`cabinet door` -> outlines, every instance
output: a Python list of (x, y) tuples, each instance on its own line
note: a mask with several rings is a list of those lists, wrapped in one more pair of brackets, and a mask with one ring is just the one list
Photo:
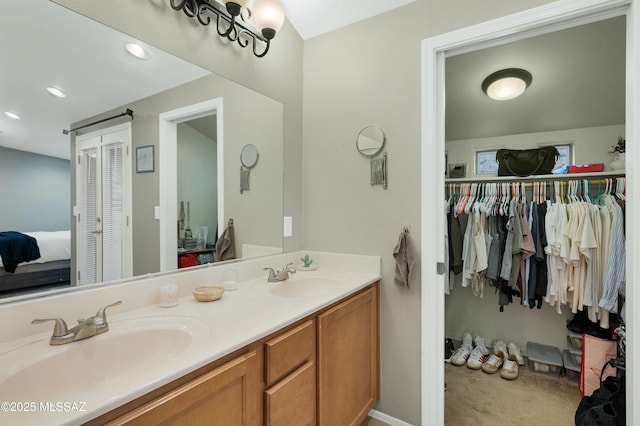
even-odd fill
[(316, 383), (315, 378), (316, 374), (315, 370), (315, 366), (312, 362), (308, 362), (286, 377), (276, 385), (265, 391), (265, 426), (310, 426), (315, 425), (315, 397)]
[(318, 316), (318, 422), (319, 426), (352, 425), (359, 425), (379, 398), (379, 333), (378, 310), (378, 289), (376, 285)]
[(260, 393), (258, 389), (260, 380), (260, 367), (257, 354), (253, 351), (237, 358), (191, 381), (121, 417), (110, 424), (142, 425), (216, 425), (233, 426), (258, 425), (261, 420), (258, 415)]

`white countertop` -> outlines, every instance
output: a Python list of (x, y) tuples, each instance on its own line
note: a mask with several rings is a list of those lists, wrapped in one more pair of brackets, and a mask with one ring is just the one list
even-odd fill
[[(181, 298), (179, 305), (171, 308), (162, 308), (156, 303), (139, 306), (125, 312), (119, 307), (110, 308), (107, 312), (110, 330), (106, 333), (81, 341), (59, 346), (49, 346), (52, 324), (45, 327), (48, 331), (0, 342), (0, 402), (5, 402), (0, 413), (0, 424), (29, 425), (80, 424), (105, 413), (299, 320), (381, 279), (379, 257), (314, 253), (314, 257), (323, 260), (317, 271), (299, 271), (284, 283), (267, 283), (266, 273), (255, 265), (275, 266), (300, 257), (298, 253), (282, 255), (234, 264), (240, 276), (238, 290), (226, 291), (219, 301), (198, 303), (189, 292), (198, 285), (219, 284), (220, 270), (213, 268), (194, 270), (191, 278), (183, 273), (178, 273)], [(113, 348), (114, 356), (123, 365), (140, 364), (140, 368), (134, 368), (136, 374), (127, 374), (109, 381), (108, 386), (99, 386), (93, 389), (71, 389), (50, 395), (38, 391), (38, 383), (12, 385), (10, 377), (33, 361), (28, 359), (32, 354), (38, 359), (63, 353), (71, 347), (83, 357), (93, 357), (102, 340), (112, 338), (131, 331), (132, 324), (140, 324), (142, 333), (147, 324), (156, 324), (160, 321), (172, 322), (172, 319), (192, 321), (194, 331), (189, 347), (174, 360), (160, 348), (158, 360), (140, 360), (123, 348)], [(330, 284), (319, 293), (301, 297), (282, 297), (271, 292), (278, 286), (295, 284), (314, 277), (328, 279)], [(68, 371), (45, 372), (53, 382), (74, 381), (74, 359), (68, 359)], [(126, 292), (120, 290), (119, 295), (125, 308), (128, 302)], [(31, 311), (30, 318), (42, 317)], [(158, 282), (151, 287), (157, 294)], [(103, 305), (111, 303), (111, 299), (103, 300)], [(4, 308), (0, 307), (0, 322)], [(7, 407), (18, 411), (9, 412)]]

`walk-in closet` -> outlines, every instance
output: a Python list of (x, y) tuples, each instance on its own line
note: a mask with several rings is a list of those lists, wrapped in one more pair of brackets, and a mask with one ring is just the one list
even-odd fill
[[(622, 15), (598, 19), (500, 42), (474, 50), (468, 48), (450, 52), (444, 62), (445, 88), (445, 209), (440, 217), (445, 228), (445, 328), (445, 424), (495, 424), (498, 418), (506, 424), (570, 424), (581, 399), (580, 383), (581, 355), (578, 338), (566, 325), (578, 314), (590, 322), (589, 327), (615, 340), (625, 279), (625, 209), (627, 181), (625, 171), (625, 64), (626, 17)], [(544, 173), (497, 175), (499, 150), (540, 150), (552, 146), (558, 151), (552, 168)], [(488, 77), (500, 73), (524, 75), (523, 93), (511, 100), (490, 99)], [(488, 373), (484, 364), (496, 353), (503, 354), (495, 370)], [(471, 345), (462, 362), (451, 361), (466, 341)], [(465, 413), (485, 413), (465, 423)]]

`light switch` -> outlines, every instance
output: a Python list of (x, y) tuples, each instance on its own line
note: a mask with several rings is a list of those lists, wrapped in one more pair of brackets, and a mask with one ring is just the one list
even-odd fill
[(154, 206), (154, 219), (160, 219), (160, 207), (158, 206)]
[(292, 217), (290, 216), (284, 216), (284, 222), (283, 227), (284, 233), (283, 231), (284, 237), (291, 237), (293, 234), (293, 230)]

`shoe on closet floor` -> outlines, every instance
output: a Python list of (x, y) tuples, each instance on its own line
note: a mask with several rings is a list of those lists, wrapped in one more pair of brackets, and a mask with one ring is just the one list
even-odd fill
[(463, 340), (461, 345), (451, 357), (451, 364), (455, 366), (460, 366), (465, 365), (473, 349), (473, 341), (470, 333), (465, 332), (463, 336)]
[(504, 341), (500, 340), (493, 342), (493, 353), (496, 354), (500, 352), (502, 352), (505, 357), (508, 355), (508, 351), (507, 346)]
[(476, 346), (472, 351), (469, 356), (466, 364), (468, 368), (472, 369), (477, 370), (481, 368), (485, 357), (489, 352), (486, 347), (484, 343), (484, 339), (480, 338), (475, 340), (476, 342)]
[(490, 353), (486, 346), (485, 339), (480, 336), (477, 334), (475, 334), (473, 339), (474, 347), (482, 347), (484, 350), (483, 355), (486, 356)]
[(504, 352), (498, 352), (492, 354), (487, 361), (483, 362), (481, 368), (483, 372), (490, 374), (495, 374), (500, 368), (504, 362)]
[(524, 357), (522, 356), (520, 348), (514, 343), (512, 342), (507, 345), (509, 358), (513, 355), (517, 361), (518, 365), (523, 366), (525, 363)]
[(518, 378), (519, 373), (519, 369), (518, 362), (515, 355), (510, 355), (508, 359), (504, 361), (504, 363), (500, 372), (500, 376), (505, 379), (510, 380), (514, 380)]

